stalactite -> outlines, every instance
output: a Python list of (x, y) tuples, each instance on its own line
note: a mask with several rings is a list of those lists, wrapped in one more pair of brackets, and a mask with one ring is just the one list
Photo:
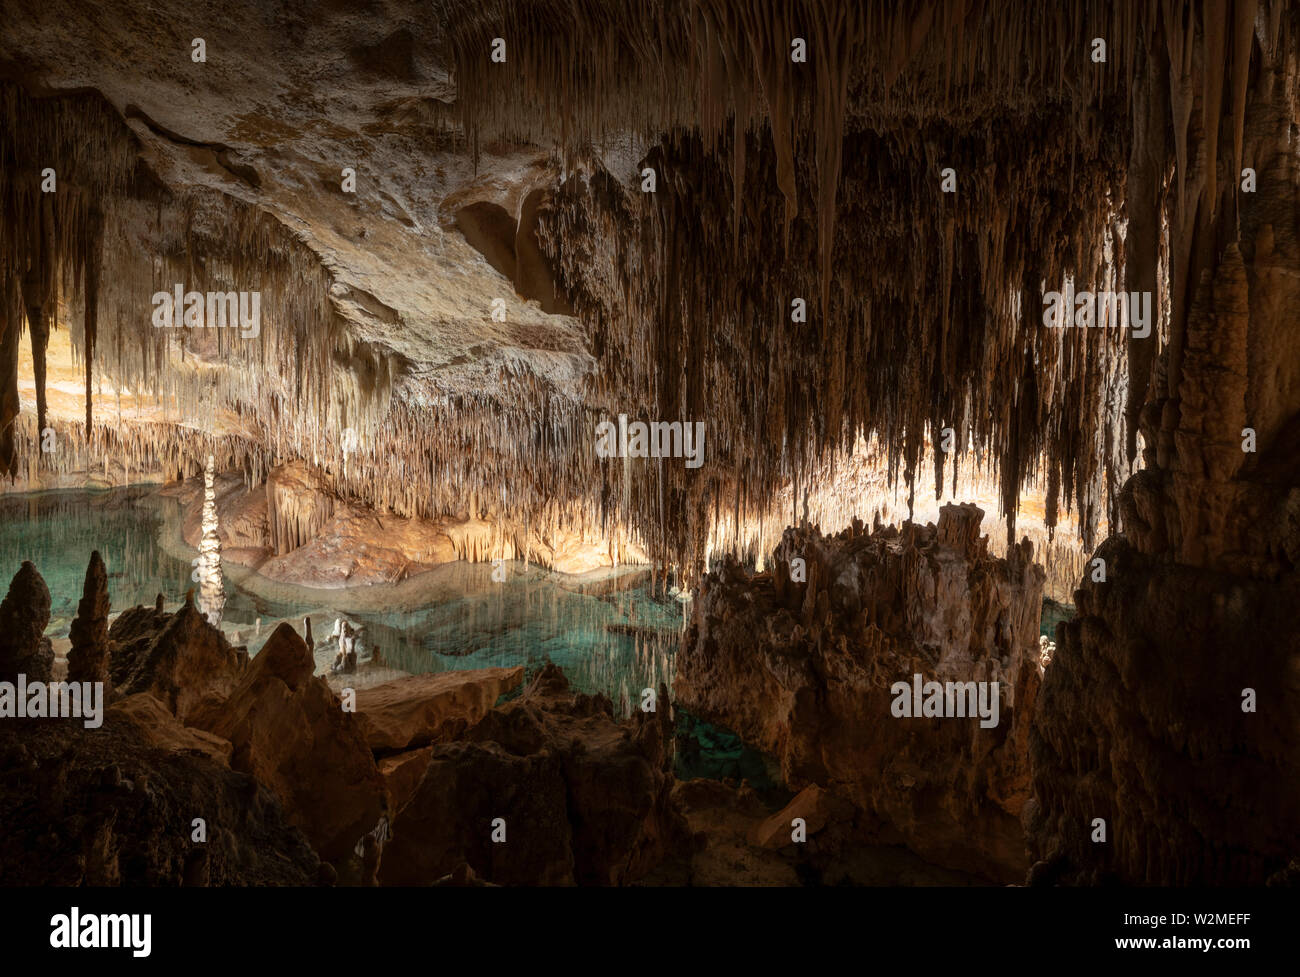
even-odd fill
[[(352, 332), (336, 307), (322, 259), (269, 211), (206, 188), (170, 191), (144, 171), (133, 134), (98, 97), (34, 98), (12, 83), (0, 86), (8, 127), (0, 135), (0, 275), (35, 320), (66, 321), (87, 379), (87, 424), (50, 470), (114, 466), (192, 475), (209, 453), (257, 487), (282, 465), (303, 460), (319, 475), (323, 493), (404, 515), (453, 518), (469, 509), (493, 525), (491, 540), (465, 537), (465, 553), (527, 552), (531, 538), (550, 531), (598, 532), (693, 572), (710, 554), (752, 545), (753, 528), (797, 520), (864, 438), (876, 437), (887, 478), (921, 508), (930, 465), (936, 494), (970, 468), (993, 477), (1010, 536), (1023, 492), (1043, 490), (1045, 526), (1068, 520), (1086, 545), (1117, 518), (1114, 496), (1136, 460), (1135, 425), (1144, 405), (1176, 384), (1189, 293), (1215, 241), (1199, 232), (1235, 195), (1235, 180), (1214, 183), (1196, 166), (1211, 126), (1242, 155), (1241, 105), (1256, 18), (1247, 11), (1153, 0), (1129, 5), (977, 5), (941, 0), (915, 12), (878, 0), (850, 5), (823, 0), (653, 0), (616, 9), (588, 0), (440, 2), (466, 145), (526, 139), (553, 150), (566, 177), (540, 209), (537, 234), (583, 324), (595, 369), (563, 394), (509, 354), (473, 387), (414, 383), (402, 357)], [(1068, 281), (1080, 290), (1123, 287), (1157, 294), (1158, 331), (1147, 341), (1110, 329), (1044, 329), (1040, 294)], [(181, 281), (188, 290), (261, 290), (264, 324), (257, 339), (236, 340), (225, 330), (152, 329), (146, 298)], [(673, 459), (604, 461), (593, 456), (594, 425), (623, 413), (640, 420), (706, 420), (706, 464), (696, 471)], [(169, 421), (116, 432), (106, 398), (91, 413), (91, 378)], [(641, 194), (630, 174), (606, 171), (601, 150), (633, 143), (659, 176), (657, 193)], [(277, 547), (295, 545), (319, 527), (322, 512), (276, 514)], [(1115, 63), (1092, 68), (1082, 37), (1105, 36)], [(951, 460), (933, 451), (936, 434), (951, 427), (962, 450)], [(58, 164), (60, 193), (39, 193), (42, 161)], [(1261, 18), (1261, 43), (1282, 43), (1273, 6)], [(1231, 96), (1211, 106), (1200, 94), (1216, 80)], [(509, 42), (505, 64), (487, 58), (493, 37)], [(6, 338), (21, 330), (22, 305), (6, 317)], [(955, 195), (939, 189), (944, 167), (958, 174)], [(10, 425), (24, 453), (38, 432)], [(793, 298), (806, 299), (807, 322), (791, 321)], [(790, 59), (795, 36), (807, 41), (808, 61)], [(1171, 344), (1168, 367), (1155, 367), (1164, 340)]]
[(80, 260), (83, 264), (85, 277), (84, 292), (84, 311), (83, 352), (85, 364), (85, 423), (87, 433), (92, 429), (92, 379), (99, 308), (101, 224), (99, 214), (93, 211), (89, 219), (84, 246), (85, 253)]

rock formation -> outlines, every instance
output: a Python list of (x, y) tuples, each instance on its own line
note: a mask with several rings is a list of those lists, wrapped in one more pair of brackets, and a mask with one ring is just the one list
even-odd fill
[(378, 876), (382, 884), (430, 885), (466, 863), (481, 879), (498, 884), (621, 884), (638, 879), (680, 844), (686, 829), (670, 800), (671, 721), (666, 704), (655, 714), (638, 713), (626, 724), (615, 723), (608, 698), (571, 692), (561, 671), (548, 663), (520, 697), (494, 709), (457, 741), (434, 746), (418, 788), (393, 821), (393, 838), (385, 848)]
[(70, 628), (71, 647), (68, 653), (68, 671), (68, 681), (103, 682), (106, 696), (111, 687), (110, 670), (110, 651), (108, 617), (110, 606), (105, 565), (98, 551), (94, 551), (88, 565), (82, 597), (79, 603), (77, 614)]
[[(1300, 684), (1295, 679), (1300, 639), (1293, 612), (1300, 589), (1300, 350), (1287, 311), (1300, 297), (1298, 178), (1285, 146), (1297, 118), (1295, 61), (1279, 31), (1291, 31), (1295, 11), (1270, 3), (1212, 11), (1203, 37), (1176, 31), (1166, 50), (1155, 50), (1147, 154), (1157, 159), (1178, 156), (1178, 178), (1128, 232), (1147, 242), (1146, 267), (1153, 280), (1160, 199), (1173, 214), (1168, 237), (1173, 266), (1169, 343), (1146, 355), (1152, 368), (1143, 404), (1129, 403), (1139, 422), (1145, 465), (1121, 491), (1122, 530), (1099, 545), (1075, 595), (1077, 616), (1059, 626), (1031, 737), (1035, 795), (1030, 822), (1035, 882), (1240, 885), (1287, 879), (1300, 848)], [(1170, 68), (1194, 49), (1202, 51), (1208, 74), (1199, 88), (1171, 87), (1167, 106), (1157, 97)]]
[(115, 618), (108, 630), (108, 640), (114, 649), (109, 661), (110, 680), (115, 689), (121, 689), (147, 657), (150, 648), (175, 615), (164, 610), (163, 595), (158, 594), (154, 607), (137, 606), (125, 610)]
[(107, 709), (106, 720), (116, 725), (120, 723), (134, 726), (141, 737), (152, 746), (174, 753), (203, 755), (228, 768), (233, 745), (228, 741), (204, 731), (184, 726), (158, 699), (148, 693), (139, 693), (119, 700)]
[(323, 860), (336, 864), (348, 857), (361, 839), (388, 813), (387, 791), (355, 715), (345, 711), (323, 680), (315, 677), (311, 652), (290, 625), (281, 623), (224, 700), (208, 699), (188, 717), (187, 723), (233, 743), (232, 769), (247, 773), (269, 787), (283, 804), (288, 822), (300, 828)]
[(12, 580), (7, 593), (0, 605), (0, 681), (16, 683), (18, 674), (25, 675), (29, 682), (50, 681), (54, 656), (50, 641), (43, 636), (50, 617), (51, 597), (45, 582), (30, 561), (24, 561)]
[(523, 678), (523, 666), (512, 668), (492, 668), (466, 672), (447, 672), (411, 676), (357, 691), (357, 718), (368, 746), (377, 753), (401, 752), (448, 740), (480, 721), (501, 695), (518, 687)]
[[(990, 559), (978, 530), (983, 515), (974, 505), (943, 508), (938, 525), (866, 530), (858, 524), (831, 538), (807, 528), (788, 530), (769, 573), (750, 574), (732, 565), (706, 577), (678, 656), (675, 697), (685, 709), (737, 732), (746, 742), (775, 756), (792, 790), (817, 785), (850, 801), (869, 817), (868, 834), (878, 840), (901, 841), (932, 862), (1007, 881), (1022, 878), (1027, 865), (1020, 816), (1029, 793), (1028, 735), (1038, 687), (1038, 623), (1043, 575), (1024, 545), (1007, 560)], [(893, 709), (896, 681), (910, 690), (917, 674), (926, 682), (998, 682), (1000, 701), (997, 725), (984, 729), (980, 718), (901, 718)]]
[[(675, 689), (684, 704), (773, 754), (813, 820), (845, 801), (853, 816), (827, 816), (804, 863), (744, 839), (768, 816), (743, 789), (680, 791), (763, 879), (828, 879), (826, 856), (854, 832), (999, 881), (1030, 877), (1040, 882), (1245, 883), (1292, 879), (1300, 845), (1298, 637), (1287, 615), (1300, 584), (1300, 347), (1289, 311), (1300, 302), (1300, 5), (1283, 0), (1101, 2), (818, 0), (442, 0), (416, 17), (391, 4), (190, 0), (190, 21), (241, 25), (209, 62), (189, 60), (151, 4), (44, 0), (5, 13), (0, 58), (0, 491), (160, 479), (191, 508), (183, 530), (203, 551), (200, 609), (218, 621), (223, 588), (215, 554), (278, 581), (328, 589), (395, 583), (451, 560), (511, 560), (577, 572), (643, 561), (696, 599)], [(184, 725), (200, 717), (233, 744), (231, 765), (265, 780), (328, 862), (356, 861), (345, 880), (627, 881), (647, 867), (668, 817), (651, 719), (627, 732), (596, 704), (542, 684), (514, 705), (490, 708), (491, 679), (447, 722), (399, 697), (349, 719), (307, 668), (297, 637), (280, 633), (250, 667), (197, 610), (129, 609), (103, 636), (108, 598), (92, 561), (72, 638), (71, 675), (108, 677), (127, 698), (148, 693)], [(0, 679), (51, 677), (50, 594), (27, 562), (0, 607)], [(999, 682), (1000, 723), (892, 715), (894, 682)], [(591, 840), (593, 798), (582, 755), (631, 772), (610, 837)], [(478, 816), (540, 825), (517, 862), (479, 829), (445, 824), (452, 797)], [(1043, 582), (1079, 610), (1041, 655), (1034, 626)], [(601, 456), (596, 430), (658, 423), (653, 452)], [(700, 424), (708, 435), (689, 464), (671, 426)], [(939, 505), (975, 499), (998, 528), (987, 550), (974, 512)], [(351, 674), (358, 649), (343, 635), (337, 671)], [(713, 879), (719, 864), (687, 860), (689, 876)]]
[[(135, 696), (109, 709), (103, 727), (90, 731), (78, 723), (7, 720), (0, 724), (0, 874), (6, 885), (80, 886), (313, 885), (319, 879), (320, 861), (297, 829), (289, 826), (274, 795), (251, 778), (231, 770), (205, 749), (186, 749), (186, 739), (195, 739), (160, 704)], [(205, 821), (206, 842), (194, 842), (194, 818)]]
[[(112, 669), (113, 686), (126, 696), (147, 692), (161, 701), (183, 722), (188, 723), (192, 713), (208, 696), (223, 699), (235, 689), (247, 667), (247, 656), (233, 650), (221, 633), (195, 607), (191, 596), (174, 615), (142, 607), (123, 614), (109, 631), (109, 640), (121, 648), (122, 666)], [(159, 629), (147, 630), (150, 624)]]

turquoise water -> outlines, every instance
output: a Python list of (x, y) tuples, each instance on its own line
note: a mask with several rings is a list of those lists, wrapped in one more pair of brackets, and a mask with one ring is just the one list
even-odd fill
[[(310, 591), (269, 584), (228, 566), (222, 626), (230, 639), (255, 654), (280, 620), (289, 620), (301, 633), (303, 616), (311, 617), (320, 672), (325, 672), (334, 650), (327, 637), (337, 616), (362, 627), (361, 658), (365, 661), (377, 647), (385, 667), (413, 673), (523, 665), (530, 677), (549, 659), (561, 667), (578, 690), (607, 693), (621, 715), (636, 706), (643, 687), (672, 686), (673, 662), (684, 616), (680, 602), (647, 589), (648, 574), (628, 574), (616, 580), (586, 581), (512, 563), (505, 583), (492, 581), (492, 565), (456, 563), (425, 574), (402, 591)], [(24, 558), (34, 562), (51, 591), (52, 609), (48, 635), (65, 639), (81, 593), (89, 552), (98, 548), (108, 568), (110, 600), (115, 613), (137, 604), (152, 605), (158, 592), (173, 610), (192, 587), (191, 549), (161, 543), (178, 537), (179, 506), (156, 496), (149, 486), (89, 492), (73, 491), (0, 496), (0, 584), (4, 589)], [(746, 747), (736, 735), (677, 711), (678, 776), (747, 779), (759, 789), (774, 787), (780, 778), (771, 759)], [(1053, 638), (1056, 621), (1072, 616), (1074, 608), (1045, 600), (1041, 632)]]
[[(222, 629), (255, 655), (279, 620), (290, 620), (301, 633), (303, 616), (310, 616), (322, 672), (334, 650), (326, 639), (338, 616), (363, 627), (359, 655), (364, 662), (377, 647), (386, 667), (416, 673), (525, 664), (529, 676), (549, 660), (560, 666), (578, 690), (607, 693), (623, 713), (639, 702), (641, 689), (672, 681), (672, 663), (682, 625), (682, 604), (648, 590), (649, 574), (630, 574), (614, 580), (587, 581), (513, 563), (503, 584), (492, 580), (493, 565), (457, 563), (442, 567), (413, 581), (423, 598), (412, 599), (410, 586), (386, 605), (384, 592), (363, 588), (351, 591), (310, 591), (273, 584), (227, 565)], [(5, 587), (24, 559), (33, 561), (51, 591), (52, 610), (48, 636), (65, 638), (80, 597), (90, 552), (98, 548), (106, 563), (113, 613), (138, 604), (152, 605), (160, 592), (169, 611), (193, 588), (190, 559), (197, 551), (161, 542), (177, 537), (178, 504), (155, 496), (150, 486), (94, 491), (66, 491), (0, 496), (0, 585)]]
[(1040, 630), (1040, 634), (1049, 638), (1054, 642), (1057, 622), (1070, 620), (1075, 615), (1075, 609), (1073, 605), (1061, 603), (1048, 599), (1044, 599)]
[(80, 598), (90, 554), (98, 548), (105, 561), (112, 609), (118, 611), (137, 604), (153, 604), (156, 593), (163, 593), (168, 604), (179, 602), (190, 587), (191, 565), (168, 556), (157, 547), (158, 513), (137, 503), (153, 491), (144, 487), (97, 492), (62, 491), (0, 496), (0, 581), (5, 590), (23, 560), (32, 560), (51, 592), (51, 620), (47, 633), (58, 638), (66, 635)]

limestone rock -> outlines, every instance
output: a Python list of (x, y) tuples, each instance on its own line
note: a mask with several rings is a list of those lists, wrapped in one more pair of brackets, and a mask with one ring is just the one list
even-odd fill
[(381, 758), (377, 761), (379, 770), (388, 789), (392, 810), (398, 813), (415, 793), (432, 757), (433, 747), (428, 746)]
[(154, 607), (139, 605), (124, 611), (116, 617), (109, 628), (108, 639), (114, 649), (109, 661), (109, 675), (114, 688), (121, 689), (146, 656), (150, 647), (174, 615), (165, 611), (160, 593)]
[(24, 674), (29, 682), (51, 680), (54, 655), (50, 641), (43, 636), (50, 617), (51, 600), (49, 591), (43, 579), (30, 561), (24, 561), (12, 580), (8, 591), (0, 606), (0, 681), (14, 682), (19, 674)]
[(91, 556), (77, 613), (70, 630), (71, 647), (68, 653), (68, 681), (103, 682), (107, 693), (111, 685), (110, 674), (110, 649), (107, 620), (110, 608), (105, 565), (97, 550)]
[(370, 748), (377, 752), (404, 751), (453, 738), (455, 734), (478, 722), (504, 693), (518, 687), (523, 678), (523, 667), (499, 668), (414, 675), (357, 691), (357, 718)]
[(186, 727), (156, 698), (148, 693), (139, 693), (120, 700), (106, 710), (105, 723), (126, 723), (134, 726), (142, 741), (170, 752), (191, 753), (205, 756), (223, 766), (228, 766), (233, 746), (229, 741), (199, 729)]
[[(1300, 574), (1293, 572), (1275, 581), (1236, 577), (1145, 556), (1123, 537), (1112, 537), (1095, 552), (1109, 567), (1105, 584), (1084, 578), (1076, 595), (1077, 616), (1057, 626), (1056, 647), (1042, 687), (1030, 740), (1036, 802), (1028, 827), (1036, 864), (1031, 881), (1083, 884), (1258, 885), (1288, 865), (1300, 848), (1300, 714), (1295, 706), (1300, 699), (1300, 633), (1293, 620), (1300, 602)], [(1106, 842), (1093, 842), (1095, 818), (1105, 821)]]
[[(1029, 562), (1027, 546), (1013, 547), (1010, 560), (993, 559), (976, 533), (983, 514), (974, 506), (945, 506), (938, 527), (910, 525), (867, 533), (860, 523), (831, 538), (809, 528), (787, 530), (770, 572), (750, 574), (731, 564), (705, 579), (677, 659), (676, 700), (690, 712), (732, 730), (751, 746), (775, 756), (791, 790), (822, 784), (857, 807), (866, 840), (903, 844), (938, 865), (1005, 881), (1020, 880), (1028, 864), (1019, 814), (1029, 794), (1028, 730), (1038, 683), (1038, 632), (1043, 571)], [(981, 729), (979, 718), (894, 718), (892, 684), (911, 683), (916, 673), (925, 681), (998, 682), (999, 725)], [(790, 572), (795, 558), (805, 560), (806, 582)]]
[[(393, 821), (393, 838), (385, 850), (378, 877), (385, 884), (431, 884), (466, 863), (485, 880), (499, 884), (622, 884), (640, 877), (683, 840), (686, 826), (671, 802), (670, 749), (671, 722), (664, 689), (657, 715), (637, 714), (625, 723), (614, 722), (608, 698), (572, 693), (560, 669), (548, 663), (519, 698), (493, 709), (459, 741), (433, 746), (430, 762), (414, 795)], [(505, 820), (506, 843), (493, 843), (494, 819)]]
[[(163, 706), (137, 696), (113, 707), (102, 728), (86, 729), (79, 723), (0, 723), (0, 876), (7, 885), (107, 886), (252, 885), (315, 885), (321, 863), (300, 831), (288, 824), (277, 798), (253, 779), (200, 752), (173, 748), (169, 737), (181, 735)], [(205, 820), (207, 842), (192, 841), (196, 817)]]
[(387, 790), (354, 715), (347, 713), (322, 679), (313, 676), (314, 666), (310, 650), (290, 625), (281, 623), (224, 702), (206, 701), (190, 718), (189, 723), (233, 743), (232, 768), (252, 775), (281, 798), (289, 823), (299, 826), (323, 860), (336, 863), (350, 856), (363, 836), (375, 829), (388, 810)]
[[(125, 695), (148, 692), (164, 703), (182, 722), (187, 722), (191, 713), (199, 703), (209, 696), (224, 698), (236, 687), (246, 667), (246, 659), (229, 645), (220, 631), (212, 626), (188, 599), (184, 606), (173, 615), (140, 609), (119, 632), (136, 647), (127, 652), (132, 658), (131, 670), (117, 687)], [(162, 627), (145, 646), (143, 642), (149, 624)]]
[(765, 820), (754, 831), (752, 840), (755, 845), (765, 848), (781, 848), (792, 843), (792, 821), (797, 818), (803, 819), (807, 836), (811, 836), (822, 830), (830, 821), (837, 819), (849, 819), (852, 815), (852, 807), (832, 793), (814, 784), (806, 787), (783, 809)]

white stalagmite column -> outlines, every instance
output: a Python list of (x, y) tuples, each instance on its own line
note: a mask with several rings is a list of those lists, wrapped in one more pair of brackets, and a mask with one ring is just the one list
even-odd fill
[(215, 628), (220, 626), (225, 599), (223, 575), (221, 565), (218, 523), (215, 506), (214, 477), (214, 458), (209, 454), (204, 476), (204, 503), (202, 513), (202, 537), (199, 544), (199, 561), (198, 565), (200, 588), (199, 603), (200, 609)]

